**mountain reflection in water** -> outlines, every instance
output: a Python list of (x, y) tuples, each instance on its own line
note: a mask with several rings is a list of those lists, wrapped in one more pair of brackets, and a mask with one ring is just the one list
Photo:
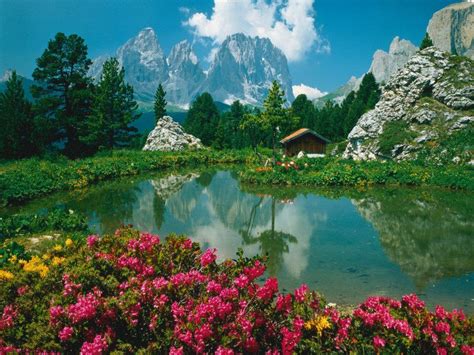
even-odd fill
[(133, 224), (136, 228), (164, 235), (175, 233), (189, 235), (204, 248), (216, 247), (221, 258), (234, 258), (239, 247), (248, 255), (268, 255), (268, 274), (279, 277), (280, 288), (290, 290), (304, 283), (324, 294), (329, 300), (353, 305), (369, 295), (378, 294), (400, 297), (404, 293), (418, 292), (430, 305), (442, 304), (450, 308), (461, 307), (470, 313), (474, 313), (474, 220), (473, 193), (439, 190), (409, 189), (372, 189), (365, 191), (338, 189), (319, 190), (273, 187), (240, 186), (236, 174), (231, 171), (192, 172), (165, 176), (109, 182), (91, 188), (83, 192), (60, 194), (32, 202), (20, 210), (30, 211), (59, 204), (86, 214), (93, 229), (100, 233), (111, 232), (120, 224)]

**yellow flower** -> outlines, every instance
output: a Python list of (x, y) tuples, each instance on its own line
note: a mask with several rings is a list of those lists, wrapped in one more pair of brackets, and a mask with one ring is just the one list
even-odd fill
[(48, 254), (44, 254), (42, 257), (43, 261), (44, 259), (45, 261), (50, 259), (50, 255)]
[(21, 258), (18, 262), (18, 263), (23, 265), (27, 263), (28, 262), (22, 259)]
[(305, 329), (309, 330), (314, 329), (315, 329), (319, 336), (321, 336), (324, 329), (326, 329), (331, 328), (331, 324), (328, 320), (328, 316), (317, 316), (311, 320), (306, 322), (304, 325)]
[(54, 251), (61, 251), (62, 250), (62, 246), (60, 245), (55, 245), (53, 248)]
[(43, 279), (48, 273), (49, 269), (42, 261), (38, 256), (33, 256), (31, 260), (28, 262), (24, 264), (23, 269), (24, 271), (29, 272), (34, 272), (38, 273)]
[(72, 246), (73, 244), (73, 243), (72, 239), (68, 238), (65, 242), (65, 246), (68, 247)]
[(53, 257), (52, 261), (52, 265), (55, 266), (59, 265), (63, 263), (65, 259), (64, 257), (55, 257), (57, 256)]
[(0, 270), (0, 280), (12, 280), (14, 278), (14, 274), (8, 271), (4, 270)]
[(11, 263), (15, 263), (17, 261), (17, 257), (18, 256), (14, 255), (12, 256), (7, 260)]

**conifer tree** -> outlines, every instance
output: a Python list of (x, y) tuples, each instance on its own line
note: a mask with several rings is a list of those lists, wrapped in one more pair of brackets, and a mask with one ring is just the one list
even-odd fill
[(83, 146), (79, 139), (79, 131), (81, 126), (90, 112), (92, 83), (86, 74), (92, 62), (88, 57), (87, 47), (84, 41), (80, 36), (73, 34), (68, 36), (63, 33), (57, 33), (54, 39), (49, 41), (48, 46), (41, 56), (37, 60), (37, 67), (32, 74), (36, 84), (32, 86), (32, 93), (35, 100), (34, 111), (40, 118), (49, 120), (56, 128), (56, 139), (66, 139), (65, 146), (65, 153), (73, 158), (83, 154)]
[(92, 112), (85, 125), (81, 139), (83, 142), (96, 149), (100, 147), (110, 149), (117, 147), (127, 146), (135, 136), (136, 128), (129, 125), (141, 115), (137, 113), (138, 106), (133, 97), (133, 87), (124, 81), (125, 73), (124, 67), (120, 68), (119, 61), (115, 58), (110, 58), (104, 64), (101, 78), (96, 88), (92, 108)]
[(429, 47), (433, 46), (433, 43), (428, 33), (426, 33), (425, 36), (422, 41), (420, 45), (420, 50), (422, 50)]
[(209, 146), (213, 144), (216, 137), (216, 134), (219, 121), (219, 112), (214, 102), (212, 96), (206, 92), (197, 97), (195, 101), (192, 103), (187, 115), (184, 125), (187, 132), (201, 139), (203, 144)]
[(22, 81), (14, 70), (6, 83), (6, 90), (0, 94), (0, 158), (5, 159), (16, 159), (31, 156), (38, 153), (38, 139), (34, 136), (36, 132), (34, 119), (32, 114), (31, 105), (25, 98)]
[(167, 111), (166, 110), (167, 102), (165, 96), (166, 98), (166, 93), (163, 88), (162, 84), (160, 83), (156, 91), (155, 96), (154, 108), (155, 118), (155, 123), (157, 123), (159, 119), (166, 115)]

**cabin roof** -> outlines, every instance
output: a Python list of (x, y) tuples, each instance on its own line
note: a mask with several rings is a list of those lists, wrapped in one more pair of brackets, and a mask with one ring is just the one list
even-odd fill
[(322, 136), (314, 131), (307, 128), (301, 128), (287, 136), (281, 140), (280, 141), (281, 144), (285, 144), (306, 134), (311, 134), (324, 141), (324, 142), (329, 143), (330, 141), (326, 138)]

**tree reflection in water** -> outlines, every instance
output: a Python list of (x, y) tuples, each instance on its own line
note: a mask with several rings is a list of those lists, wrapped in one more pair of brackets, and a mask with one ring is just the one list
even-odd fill
[(256, 236), (252, 235), (252, 231), (257, 210), (264, 200), (263, 196), (252, 208), (250, 218), (248, 223), (245, 229), (240, 230), (240, 234), (244, 245), (250, 245), (259, 244), (259, 253), (268, 257), (267, 262), (267, 269), (270, 276), (276, 276), (283, 263), (283, 255), (289, 252), (289, 243), (297, 243), (297, 238), (291, 234), (275, 230), (275, 214), (276, 198), (271, 195), (271, 229), (263, 231)]

